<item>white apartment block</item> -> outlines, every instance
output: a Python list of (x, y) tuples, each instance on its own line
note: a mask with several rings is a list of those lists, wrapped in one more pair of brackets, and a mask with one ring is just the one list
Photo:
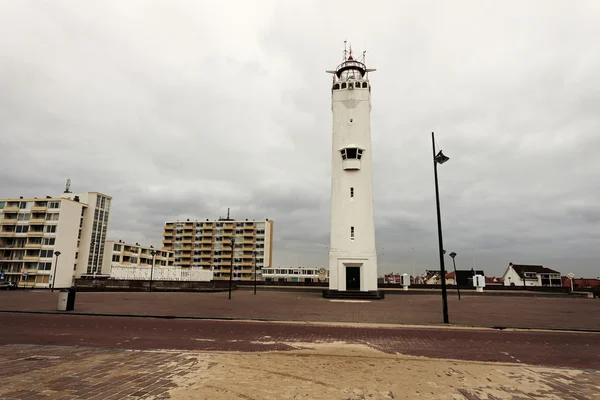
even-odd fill
[(277, 268), (267, 268), (262, 271), (263, 278), (265, 282), (328, 282), (329, 278), (329, 270), (325, 268), (313, 267), (281, 267)]
[[(272, 257), (273, 221), (267, 219), (262, 221), (238, 221), (228, 218), (221, 218), (215, 221), (172, 221), (164, 223), (163, 248), (174, 251), (174, 267), (199, 267), (213, 271), (215, 280), (228, 280), (233, 263), (233, 280), (253, 280), (255, 262), (258, 275), (257, 279), (262, 279), (260, 270), (271, 266)], [(234, 248), (230, 247), (234, 241)]]
[(167, 250), (156, 249), (152, 246), (144, 246), (137, 243), (131, 244), (120, 241), (106, 241), (103, 258), (102, 271), (102, 275), (111, 275), (112, 269), (118, 267), (125, 268), (129, 267), (134, 268), (150, 269), (154, 264), (154, 267), (162, 267), (173, 266), (173, 251)]
[[(111, 197), (94, 192), (74, 195), (67, 191), (59, 197), (31, 198), (0, 198), (0, 279), (15, 282), (22, 287), (32, 287), (49, 288), (54, 283), (54, 288), (71, 287), (73, 278), (94, 270), (94, 260), (102, 262), (92, 250), (97, 246), (93, 243), (96, 239), (102, 248), (107, 225)], [(102, 224), (97, 223), (102, 218)]]

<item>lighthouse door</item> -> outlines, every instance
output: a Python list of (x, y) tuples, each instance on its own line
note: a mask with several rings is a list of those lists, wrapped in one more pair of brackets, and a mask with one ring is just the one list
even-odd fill
[(348, 267), (350, 266), (346, 267), (346, 290), (360, 290), (360, 267)]

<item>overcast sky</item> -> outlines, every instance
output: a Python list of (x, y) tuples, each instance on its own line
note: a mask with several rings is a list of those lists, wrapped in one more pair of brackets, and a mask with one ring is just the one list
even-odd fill
[(380, 272), (413, 272), (413, 252), (417, 272), (438, 268), (434, 186), (431, 153), (431, 131), (450, 161), (438, 168), (445, 249), (457, 252), (457, 267), (484, 269), (487, 275), (501, 275), (509, 262), (539, 264), (585, 277), (600, 276), (598, 249), (600, 242), (600, 131), (600, 1), (317, 1), (20, 1), (0, 0), (0, 197), (57, 195), (70, 176), (73, 192), (98, 191), (113, 196), (109, 238), (160, 246), (164, 220), (223, 217), (231, 206), (233, 218), (275, 220), (274, 265), (327, 265), (331, 173), (331, 76), (324, 72), (340, 63), (345, 38), (358, 53), (366, 48), (368, 66), (378, 70), (371, 75), (375, 213)]

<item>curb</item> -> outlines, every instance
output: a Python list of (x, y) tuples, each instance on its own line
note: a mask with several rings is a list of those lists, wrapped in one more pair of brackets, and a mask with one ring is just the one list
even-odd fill
[(355, 328), (367, 328), (374, 325), (381, 328), (391, 329), (395, 327), (402, 328), (451, 329), (483, 329), (501, 331), (507, 330), (512, 331), (568, 332), (575, 333), (600, 333), (600, 329), (572, 328), (554, 328), (499, 326), (483, 326), (451, 324), (447, 325), (443, 324), (397, 324), (375, 323), (364, 323), (348, 321), (339, 321), (335, 322), (295, 320), (281, 320), (270, 318), (251, 318), (229, 317), (189, 316), (165, 315), (137, 314), (122, 314), (79, 312), (45, 311), (28, 311), (0, 310), (0, 314), (28, 314), (51, 315), (63, 315), (105, 317), (134, 318), (173, 319), (204, 320), (248, 322), (264, 322), (286, 324), (296, 324), (300, 323), (310, 325), (337, 325)]

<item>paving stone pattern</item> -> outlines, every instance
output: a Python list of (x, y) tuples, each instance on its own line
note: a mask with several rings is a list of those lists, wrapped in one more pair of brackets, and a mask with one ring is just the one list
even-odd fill
[(115, 399), (168, 398), (168, 390), (174, 387), (173, 378), (187, 374), (188, 369), (198, 363), (197, 359), (178, 352), (174, 353), (92, 349), (71, 347), (17, 346), (2, 346), (0, 350), (0, 374), (2, 381), (0, 388), (0, 399), (21, 399), (25, 400), (42, 399), (67, 399), (110, 400)]
[[(75, 311), (84, 313), (133, 314), (200, 317), (269, 319), (289, 321), (388, 323), (401, 324), (442, 324), (442, 304), (440, 295), (389, 295), (385, 300), (360, 303), (333, 302), (322, 298), (320, 293), (260, 292), (255, 296), (251, 291), (239, 290), (234, 292), (230, 301), (227, 293), (165, 293), (85, 292), (77, 293)], [(466, 296), (460, 301), (452, 291), (449, 295), (449, 314), (451, 324), (488, 327), (495, 326), (576, 329), (600, 329), (600, 299), (485, 296)], [(0, 291), (0, 310), (55, 311), (58, 293), (44, 291)]]

